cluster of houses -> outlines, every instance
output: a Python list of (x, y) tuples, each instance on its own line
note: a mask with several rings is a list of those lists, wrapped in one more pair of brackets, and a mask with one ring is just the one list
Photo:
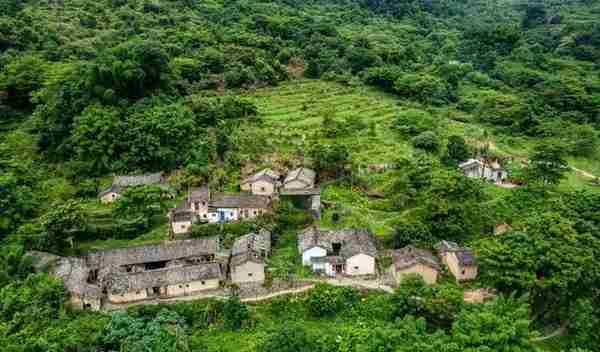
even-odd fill
[[(41, 259), (38, 265), (49, 268), (51, 273), (63, 279), (74, 306), (84, 309), (100, 310), (106, 303), (121, 304), (159, 298), (169, 298), (199, 294), (224, 287), (227, 282), (241, 287), (263, 285), (266, 277), (266, 261), (271, 252), (271, 233), (264, 229), (238, 237), (229, 250), (223, 250), (219, 237), (180, 240), (156, 244), (93, 251), (77, 257), (61, 257), (45, 253), (37, 252), (31, 253)], [(312, 226), (298, 233), (298, 249), (302, 258), (302, 264), (309, 267), (315, 272), (331, 277), (343, 276), (377, 277), (377, 261), (378, 255), (373, 236), (369, 231), (353, 229), (327, 230)], [(442, 241), (436, 247), (439, 259), (430, 251), (410, 246), (390, 252), (391, 264), (388, 269), (389, 276), (399, 283), (409, 274), (420, 275), (427, 284), (436, 284), (443, 263), (458, 282), (473, 279), (477, 276), (477, 264), (470, 250), (448, 241)]]
[(236, 193), (212, 193), (207, 186), (192, 189), (188, 192), (188, 196), (174, 209), (169, 214), (171, 229), (176, 235), (188, 232), (194, 223), (218, 223), (249, 219), (268, 213), (272, 208), (272, 200), (280, 198), (288, 199), (297, 205), (312, 211), (316, 216), (320, 216), (320, 190), (316, 185), (316, 174), (313, 170), (303, 167), (290, 171), (283, 181), (279, 174), (270, 169), (262, 170), (242, 181), (239, 188), (244, 192)]
[[(303, 265), (308, 266), (315, 272), (330, 276), (344, 275), (349, 276), (365, 276), (377, 274), (376, 262), (377, 252), (373, 236), (366, 230), (343, 229), (339, 230), (324, 230), (313, 226), (301, 231), (298, 236), (298, 249), (302, 256)], [(443, 241), (436, 245), (437, 257), (431, 251), (410, 246), (398, 250), (390, 251), (391, 263), (388, 269), (390, 275), (398, 284), (408, 274), (418, 274), (428, 284), (436, 283), (441, 270), (441, 264), (445, 265), (458, 282), (476, 278), (478, 270), (476, 261), (470, 249), (458, 246), (455, 242)]]
[(51, 273), (63, 279), (65, 286), (71, 297), (71, 302), (76, 308), (98, 310), (106, 303), (117, 304), (128, 303), (156, 298), (167, 298), (191, 295), (218, 289), (226, 282), (241, 285), (263, 283), (265, 278), (265, 260), (270, 255), (271, 235), (269, 231), (263, 229), (255, 233), (250, 233), (237, 239), (230, 251), (223, 251), (219, 237), (181, 240), (159, 244), (93, 251), (78, 257), (60, 257), (35, 251), (32, 255), (42, 259), (38, 265), (48, 267)]

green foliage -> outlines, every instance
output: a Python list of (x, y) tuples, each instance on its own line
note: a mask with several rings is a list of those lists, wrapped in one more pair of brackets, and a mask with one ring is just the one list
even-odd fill
[(20, 246), (5, 246), (0, 254), (0, 287), (3, 287), (13, 281), (17, 281), (24, 280), (33, 270), (34, 259), (26, 254), (24, 248)]
[(302, 326), (290, 325), (286, 324), (266, 338), (264, 342), (262, 342), (258, 348), (259, 352), (281, 351), (282, 352), (309, 352), (317, 350), (317, 347), (313, 337), (309, 336)]
[(101, 338), (101, 343), (104, 348), (132, 352), (155, 351), (190, 351), (181, 317), (175, 312), (163, 309), (154, 319), (148, 320), (132, 317), (128, 313), (122, 312), (114, 313), (105, 328)]
[(426, 225), (419, 221), (407, 221), (405, 220), (396, 225), (394, 229), (394, 233), (391, 240), (393, 248), (401, 248), (407, 245), (412, 244), (424, 245), (429, 247), (433, 246), (435, 240)]
[(450, 91), (445, 81), (429, 74), (404, 74), (394, 82), (394, 91), (403, 97), (412, 98), (424, 103), (434, 105), (440, 105), (454, 100)]
[(449, 137), (447, 145), (446, 150), (441, 160), (448, 166), (457, 167), (460, 163), (469, 159), (472, 155), (471, 151), (465, 142), (463, 137), (454, 135)]
[(435, 132), (430, 131), (426, 131), (417, 135), (417, 136), (413, 137), (412, 142), (414, 147), (420, 149), (430, 152), (437, 152), (440, 147), (440, 142), (439, 138)]
[(310, 314), (316, 317), (332, 316), (350, 308), (355, 304), (358, 299), (356, 293), (353, 289), (345, 287), (335, 287), (324, 284), (318, 284), (315, 288), (310, 291), (305, 301)]
[[(141, 186), (128, 187), (116, 201), (112, 211), (119, 237), (126, 237), (134, 236), (140, 232), (150, 227), (155, 222), (157, 217), (163, 218), (166, 210), (166, 206), (164, 196), (165, 190), (158, 186), (154, 185), (139, 185)], [(129, 224), (135, 224), (132, 228)]]
[(400, 132), (411, 136), (415, 136), (424, 132), (431, 130), (435, 130), (437, 126), (437, 120), (429, 113), (423, 110), (412, 109), (408, 109), (397, 115), (394, 120), (393, 123), (394, 128), (398, 129)]
[(591, 351), (598, 351), (598, 346), (597, 342), (600, 338), (599, 334), (600, 322), (600, 313), (597, 307), (591, 299), (587, 298), (583, 298), (576, 301), (569, 314), (569, 323), (568, 327), (569, 331), (569, 339), (572, 347), (576, 348), (585, 348)]
[(238, 330), (242, 327), (244, 323), (248, 321), (250, 317), (250, 314), (247, 307), (240, 301), (239, 296), (233, 295), (223, 302), (221, 307), (220, 312), (223, 322), (224, 328), (231, 330)]
[(537, 146), (536, 147), (531, 157), (530, 164), (526, 170), (526, 177), (530, 182), (537, 183), (544, 185), (557, 185), (564, 176), (569, 164), (563, 159), (565, 152), (562, 146), (550, 144)]
[(310, 151), (310, 156), (313, 160), (315, 170), (324, 176), (330, 175), (336, 177), (343, 175), (346, 171), (346, 166), (348, 166), (350, 161), (350, 155), (346, 147), (343, 145), (336, 143), (337, 144), (323, 145), (315, 145)]

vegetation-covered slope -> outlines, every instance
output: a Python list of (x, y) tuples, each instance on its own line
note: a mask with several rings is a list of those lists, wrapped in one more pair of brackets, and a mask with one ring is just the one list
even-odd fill
[[(197, 337), (189, 344), (198, 350), (267, 350), (286, 340), (301, 342), (289, 348), (322, 348), (301, 341), (318, 340), (324, 351), (369, 351), (358, 342), (365, 335), (374, 351), (434, 350), (448, 345), (449, 350), (530, 350), (529, 330), (567, 326), (563, 347), (598, 350), (600, 273), (594, 259), (600, 255), (599, 139), (600, 115), (600, 2), (593, 0), (486, 1), (472, 0), (215, 1), (77, 0), (49, 1), (0, 0), (0, 239), (0, 344), (12, 351), (126, 349), (142, 348), (125, 338), (151, 330), (149, 345), (186, 350), (171, 338), (179, 333)], [(312, 317), (292, 300), (250, 309), (244, 332), (231, 332), (227, 316), (245, 308), (200, 303), (193, 308), (183, 305), (167, 313), (137, 312), (111, 318), (101, 314), (74, 314), (65, 310), (62, 286), (44, 274), (33, 274), (24, 250), (35, 249), (68, 254), (96, 247), (162, 241), (166, 232), (165, 214), (189, 187), (209, 182), (215, 190), (236, 190), (240, 177), (264, 165), (284, 169), (302, 164), (318, 169), (325, 207), (320, 224), (327, 227), (367, 227), (379, 236), (381, 250), (411, 244), (431, 247), (438, 239), (451, 239), (474, 248), (481, 265), (481, 276), (472, 286), (494, 286), (501, 294), (518, 296), (480, 308), (453, 307), (455, 284), (408, 292), (432, 300), (430, 307), (409, 301), (402, 290), (389, 302), (349, 304), (365, 311), (394, 310), (398, 315), (363, 320), (353, 311), (340, 312), (337, 318)], [(165, 201), (153, 187), (132, 190), (115, 205), (99, 205), (96, 193), (109, 183), (112, 174), (164, 171), (179, 197)], [(271, 218), (263, 219), (280, 232), (271, 266), (274, 275), (296, 265), (295, 235), (305, 219), (284, 206)], [(501, 159), (511, 170), (511, 180), (523, 187), (507, 189), (460, 176), (455, 165), (476, 154)], [(288, 318), (302, 317), (298, 331), (279, 330), (278, 309)], [(468, 331), (496, 337), (513, 330), (513, 340), (482, 339), (471, 346)], [(491, 236), (494, 224), (507, 222), (515, 229), (502, 237)], [(329, 327), (345, 339), (318, 334)], [(493, 315), (514, 317), (514, 326)], [(416, 322), (405, 316), (425, 317), (428, 323)]]

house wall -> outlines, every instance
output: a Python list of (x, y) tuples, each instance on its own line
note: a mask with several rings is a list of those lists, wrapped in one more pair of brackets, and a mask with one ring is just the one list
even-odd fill
[(215, 211), (212, 211), (208, 213), (208, 222), (212, 223), (216, 223), (220, 220), (219, 216), (219, 212), (223, 212), (224, 214), (224, 221), (226, 222), (231, 221), (235, 221), (239, 219), (239, 209), (235, 208), (219, 208)]
[(312, 266), (312, 271), (318, 273), (326, 273), (327, 268), (326, 267), (326, 263), (313, 263)]
[(289, 189), (300, 189), (309, 188), (305, 183), (298, 180), (294, 180), (285, 184), (284, 188)]
[(219, 288), (219, 279), (206, 279), (208, 280), (195, 281), (179, 284), (166, 286), (166, 296), (171, 297), (189, 295), (201, 291)]
[(138, 291), (130, 291), (122, 293), (108, 293), (108, 298), (109, 302), (118, 304), (123, 303), (131, 302), (141, 300), (148, 298), (147, 291), (146, 289), (141, 289)]
[(251, 188), (252, 194), (258, 195), (271, 196), (275, 193), (275, 187), (273, 183), (265, 181), (266, 180), (259, 180), (251, 184)]
[(180, 221), (178, 222), (172, 222), (171, 225), (174, 234), (181, 234), (186, 233), (190, 231), (192, 225), (192, 221)]
[(258, 208), (240, 208), (238, 212), (239, 212), (239, 219), (249, 219), (257, 217), (267, 212), (266, 209)]
[(308, 266), (310, 266), (312, 262), (310, 258), (317, 257), (323, 257), (327, 255), (327, 253), (325, 249), (320, 247), (312, 247), (302, 253), (302, 261), (303, 265)]
[(391, 270), (396, 281), (400, 283), (405, 276), (409, 274), (417, 274), (422, 277), (426, 284), (435, 284), (437, 280), (438, 271), (430, 267), (421, 264), (417, 264), (403, 269), (398, 271), (394, 270), (394, 266), (392, 264)]
[(113, 192), (109, 192), (109, 193), (104, 194), (100, 199), (102, 203), (110, 203), (116, 201), (116, 200), (120, 195), (117, 193)]
[(375, 274), (375, 258), (366, 254), (361, 253), (352, 257), (347, 259), (346, 262), (345, 275), (370, 275)]
[(456, 279), (458, 281), (462, 281), (475, 279), (477, 275), (478, 271), (477, 266), (467, 266), (461, 267), (455, 253), (449, 252), (442, 257), (442, 261), (446, 264), (449, 270)]
[(264, 264), (256, 263), (249, 261), (243, 264), (231, 268), (231, 278), (232, 282), (236, 283), (255, 282), (263, 282), (265, 278), (264, 269)]
[(192, 200), (190, 206), (191, 208), (195, 213), (201, 220), (206, 220), (208, 217), (208, 201), (206, 200)]
[(80, 296), (75, 294), (71, 294), (69, 301), (71, 306), (77, 309), (87, 309), (97, 311), (101, 309), (101, 302), (100, 298), (96, 297), (92, 297)]

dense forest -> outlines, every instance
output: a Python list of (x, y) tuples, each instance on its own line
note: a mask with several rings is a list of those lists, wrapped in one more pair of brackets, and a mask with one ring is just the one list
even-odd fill
[[(558, 351), (581, 352), (600, 351), (600, 76), (600, 1), (592, 0), (101, 0), (0, 0), (0, 344), (3, 351), (448, 351)], [(165, 213), (177, 199), (165, 199), (157, 186), (134, 187), (112, 205), (99, 204), (97, 194), (116, 175), (161, 171), (181, 198), (189, 187), (208, 183), (217, 190), (235, 190), (246, 169), (295, 166), (305, 163), (318, 171), (326, 208), (318, 224), (327, 227), (366, 227), (376, 234), (381, 249), (415, 244), (430, 248), (441, 239), (454, 240), (475, 249), (481, 274), (470, 286), (495, 288), (498, 298), (484, 304), (464, 304), (463, 287), (448, 279), (433, 287), (410, 279), (390, 295), (321, 285), (304, 295), (275, 299), (264, 304), (245, 304), (235, 297), (162, 306), (140, 306), (116, 313), (82, 312), (69, 308), (63, 283), (42, 271), (34, 272), (30, 249), (72, 255), (89, 249), (163, 241), (167, 230)], [(312, 220), (289, 204), (280, 204), (273, 214), (257, 221), (273, 227), (277, 240), (270, 265), (272, 276), (305, 275), (295, 252), (295, 233)], [(503, 161), (516, 188), (503, 188), (461, 175), (456, 165), (476, 155)], [(256, 223), (194, 228), (192, 237), (219, 233), (230, 240)], [(511, 230), (500, 236), (492, 235), (496, 224), (509, 224)], [(373, 164), (386, 164), (382, 174), (363, 171)]]

